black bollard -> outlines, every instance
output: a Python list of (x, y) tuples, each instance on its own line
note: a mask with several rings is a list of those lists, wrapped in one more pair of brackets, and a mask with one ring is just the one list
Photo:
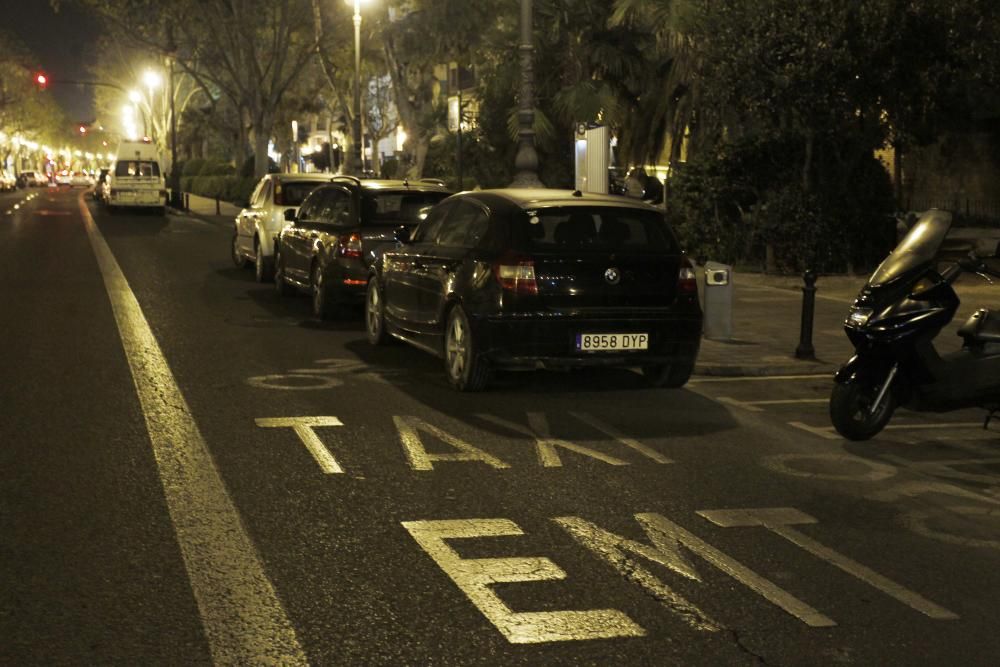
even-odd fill
[(817, 289), (815, 285), (817, 278), (816, 274), (811, 270), (806, 270), (803, 275), (805, 285), (802, 289), (803, 295), (803, 301), (801, 321), (800, 340), (794, 356), (799, 359), (815, 359), (815, 352), (812, 342), (812, 336), (815, 307), (815, 293)]
[(215, 200), (215, 212), (216, 216), (217, 216), (221, 215), (220, 210), (220, 199), (219, 195), (216, 195)]

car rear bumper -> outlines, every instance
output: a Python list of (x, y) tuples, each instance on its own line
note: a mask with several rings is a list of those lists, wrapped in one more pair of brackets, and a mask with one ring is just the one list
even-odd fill
[[(473, 324), (484, 353), (491, 362), (499, 367), (526, 368), (539, 367), (632, 366), (661, 363), (695, 363), (700, 346), (702, 319), (699, 314), (625, 318), (620, 317), (528, 318), (483, 318)], [(649, 337), (648, 349), (627, 352), (617, 351), (583, 352), (576, 350), (576, 338), (581, 333), (646, 333)]]

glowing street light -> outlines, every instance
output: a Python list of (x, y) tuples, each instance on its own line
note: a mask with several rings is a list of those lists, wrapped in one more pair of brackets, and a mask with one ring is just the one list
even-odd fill
[(162, 78), (159, 73), (151, 69), (147, 69), (143, 75), (143, 82), (144, 82), (152, 95), (152, 89), (159, 87), (162, 82)]
[(362, 0), (346, 0), (347, 4), (353, 4), (354, 10), (353, 18), (355, 50), (355, 75), (354, 98), (354, 117), (352, 125), (352, 136), (354, 144), (354, 151), (359, 171), (363, 174), (364, 168), (362, 145), (360, 77), (361, 79), (360, 66), (360, 32), (362, 17), (360, 10)]

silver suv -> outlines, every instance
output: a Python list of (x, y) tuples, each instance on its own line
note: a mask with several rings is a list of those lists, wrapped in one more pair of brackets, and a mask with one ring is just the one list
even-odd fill
[(236, 266), (242, 268), (254, 262), (256, 281), (261, 282), (270, 281), (273, 277), (274, 238), (286, 224), (285, 212), (291, 210), (293, 215), (307, 195), (320, 185), (332, 181), (332, 174), (283, 173), (266, 175), (258, 183), (248, 203), (236, 218), (231, 247), (231, 255)]

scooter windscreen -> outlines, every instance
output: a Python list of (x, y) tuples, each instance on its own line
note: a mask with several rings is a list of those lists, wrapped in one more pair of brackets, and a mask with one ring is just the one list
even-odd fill
[(924, 213), (885, 260), (881, 263), (869, 280), (868, 285), (875, 288), (880, 287), (902, 276), (910, 273), (933, 262), (952, 225), (952, 215), (945, 211), (933, 209)]

